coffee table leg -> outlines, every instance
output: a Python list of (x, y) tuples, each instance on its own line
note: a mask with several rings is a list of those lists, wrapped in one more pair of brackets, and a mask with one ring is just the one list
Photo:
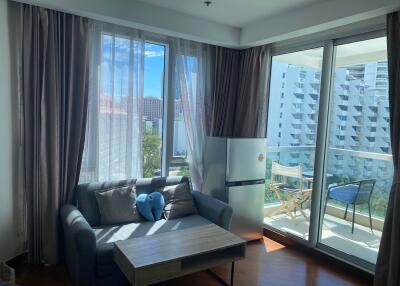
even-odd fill
[(230, 281), (230, 285), (233, 286), (234, 282), (234, 267), (235, 263), (234, 265), (235, 262), (232, 262), (231, 265), (231, 274)]
[(230, 284), (229, 284), (220, 276), (211, 270), (209, 269), (206, 271), (223, 285), (228, 286), (233, 286), (234, 278), (234, 262), (231, 263), (230, 280)]

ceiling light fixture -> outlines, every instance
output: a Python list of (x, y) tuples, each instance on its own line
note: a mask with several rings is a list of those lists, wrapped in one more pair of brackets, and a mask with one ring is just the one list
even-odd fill
[(211, 5), (212, 3), (212, 1), (208, 0), (206, 1), (204, 1), (204, 3), (207, 7)]

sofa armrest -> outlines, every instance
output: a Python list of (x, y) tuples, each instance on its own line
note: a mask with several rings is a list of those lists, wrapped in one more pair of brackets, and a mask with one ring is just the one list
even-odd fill
[(95, 273), (96, 267), (96, 240), (94, 231), (78, 209), (72, 205), (66, 205), (62, 207), (60, 214), (63, 228), (64, 242), (64, 249), (67, 265), (75, 285), (96, 285), (96, 277)]
[(199, 213), (203, 217), (218, 225), (227, 230), (229, 230), (232, 216), (232, 208), (227, 204), (219, 200), (208, 195), (202, 193), (198, 191), (193, 191), (192, 194)]

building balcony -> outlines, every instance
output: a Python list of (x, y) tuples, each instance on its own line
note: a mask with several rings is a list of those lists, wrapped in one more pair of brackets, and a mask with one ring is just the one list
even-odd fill
[[(356, 176), (351, 180), (376, 179), (375, 187), (371, 197), (372, 225), (373, 232), (369, 227), (368, 208), (362, 205), (356, 206), (354, 217), (354, 234), (351, 233), (352, 208), (350, 206), (345, 220), (344, 218), (345, 206), (333, 200), (329, 200), (321, 227), (320, 243), (358, 257), (372, 263), (376, 262), (387, 204), (391, 183), (391, 178), (393, 173), (392, 156), (388, 154), (358, 151), (341, 148), (328, 148), (327, 174), (325, 186), (341, 183), (345, 180), (348, 180), (348, 176)], [(297, 236), (307, 240), (309, 235), (310, 200), (306, 200), (301, 207), (305, 217), (298, 209), (289, 211), (290, 215), (284, 210), (275, 193), (270, 187), (270, 170), (267, 169), (264, 215), (265, 226), (286, 234)], [(315, 146), (297, 146), (295, 147), (268, 147), (268, 156), (280, 154), (279, 158), (283, 158), (282, 154), (295, 151), (309, 155), (315, 153)], [(323, 200), (326, 196), (327, 189), (323, 189), (322, 194)], [(313, 174), (313, 169), (309, 165), (308, 173)], [(301, 162), (296, 161), (305, 167)], [(285, 161), (280, 163), (285, 165)]]

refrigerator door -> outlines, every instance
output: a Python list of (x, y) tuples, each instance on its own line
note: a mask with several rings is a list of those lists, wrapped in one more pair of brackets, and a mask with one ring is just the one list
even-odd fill
[(264, 219), (263, 210), (264, 206), (265, 184), (255, 184), (253, 185), (243, 185), (227, 188), (229, 205), (233, 208), (233, 213), (231, 227), (230, 231), (247, 240), (254, 240), (262, 238), (263, 234), (263, 217)]
[(227, 138), (227, 152), (226, 181), (231, 182), (250, 181), (254, 180), (265, 179), (266, 161), (266, 138)]

